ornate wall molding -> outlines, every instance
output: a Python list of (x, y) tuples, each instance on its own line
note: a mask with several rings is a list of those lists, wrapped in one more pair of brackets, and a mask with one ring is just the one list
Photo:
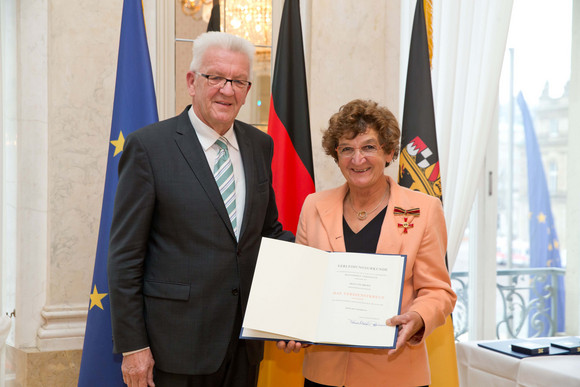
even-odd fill
[(86, 321), (88, 312), (87, 304), (81, 304), (65, 305), (67, 304), (45, 306), (42, 311), (41, 314), (45, 322), (38, 330), (37, 335), (37, 345), (39, 350), (44, 351), (51, 351), (81, 349), (83, 345)]

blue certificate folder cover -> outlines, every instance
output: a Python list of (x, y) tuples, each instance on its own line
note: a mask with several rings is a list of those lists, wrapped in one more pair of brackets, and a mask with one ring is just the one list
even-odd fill
[[(521, 359), (521, 358), (554, 355), (573, 355), (576, 353), (571, 353), (569, 350), (552, 346), (551, 343), (556, 343), (566, 338), (564, 337), (551, 337), (546, 338), (515, 339), (513, 339), (478, 343), (478, 346)], [(544, 354), (531, 355), (513, 351), (511, 348), (511, 344), (517, 344), (523, 342), (531, 342), (544, 345), (548, 347), (549, 351)], [(568, 339), (579, 339), (576, 337), (569, 337)]]

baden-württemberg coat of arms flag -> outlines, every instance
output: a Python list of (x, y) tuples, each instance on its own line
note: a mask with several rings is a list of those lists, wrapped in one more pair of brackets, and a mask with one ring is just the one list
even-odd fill
[[(423, 192), (441, 199), (442, 195), (434, 109), (431, 80), (429, 45), (423, 0), (418, 0), (415, 12), (410, 47), (403, 115), (399, 178), (399, 185)], [(445, 324), (434, 331), (426, 340), (431, 373), (431, 387), (437, 387), (459, 386), (459, 382), (452, 319), (448, 317)]]
[(410, 49), (403, 114), (399, 177), (399, 184), (417, 191), (421, 191), (440, 198), (442, 197), (438, 150), (437, 146), (435, 118), (432, 91), (428, 39), (425, 23), (423, 0), (418, 0), (414, 19)]
[(121, 370), (122, 354), (114, 355), (108, 293), (107, 262), (109, 235), (112, 218), (115, 193), (118, 181), (118, 163), (124, 144), (124, 138), (130, 133), (142, 127), (158, 121), (157, 107), (146, 35), (142, 5), (141, 0), (125, 0), (123, 6), (117, 72), (105, 185), (93, 277), (82, 358), (78, 386), (83, 387), (124, 386)]

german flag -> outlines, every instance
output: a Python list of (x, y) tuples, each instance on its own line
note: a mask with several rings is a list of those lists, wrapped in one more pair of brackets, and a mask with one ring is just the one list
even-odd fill
[[(279, 214), (279, 219), (285, 228), (295, 233), (303, 202), (307, 195), (315, 191), (309, 116), (302, 34), (300, 15), (299, 0), (286, 0), (284, 4), (278, 40), (271, 95), (268, 130), (274, 141), (274, 155), (272, 164), (273, 182)], [(274, 342), (266, 342), (264, 358), (260, 366), (258, 387), (282, 387), (301, 386), (305, 382), (302, 373), (303, 352), (287, 354), (277, 349)]]
[(295, 233), (302, 205), (306, 196), (315, 191), (308, 104), (299, 0), (286, 0), (283, 8), (273, 77), (268, 126), (268, 132), (274, 140), (274, 155), (272, 165), (274, 190), (276, 195), (280, 221), (286, 229)]
[[(414, 190), (423, 192), (441, 199), (442, 195), (434, 109), (430, 67), (430, 54), (423, 0), (418, 0), (415, 12), (410, 47), (403, 116), (399, 178), (399, 184)], [(431, 387), (440, 387), (459, 386), (452, 318), (448, 317), (445, 324), (437, 329), (426, 339), (431, 373)]]

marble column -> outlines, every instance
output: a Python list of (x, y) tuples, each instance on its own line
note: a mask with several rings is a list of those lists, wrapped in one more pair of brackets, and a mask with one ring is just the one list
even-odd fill
[(42, 312), (45, 322), (38, 332), (38, 347), (42, 350), (81, 349), (98, 235), (111, 120), (122, 4), (115, 2), (96, 2), (88, 10), (83, 2), (72, 2), (64, 0), (51, 0), (48, 16), (48, 33), (49, 49), (47, 75), (48, 83), (47, 107), (49, 116), (48, 131), (48, 268), (47, 301)]
[(317, 191), (334, 187), (344, 183), (344, 179), (332, 158), (324, 154), (321, 146), (322, 130), (327, 128), (328, 119), (344, 104), (356, 98), (373, 100), (388, 107), (400, 119), (399, 109), (400, 35), (400, 1), (369, 0), (357, 1), (311, 0), (310, 29), (304, 34), (308, 36), (310, 51), (306, 54), (309, 65), (309, 99), (316, 185)]
[(15, 314), (13, 333), (8, 343), (7, 356), (16, 365), (14, 378), (16, 385), (76, 385), (80, 361), (97, 238), (111, 119), (122, 2), (94, 2), (89, 9), (84, 3), (64, 0), (35, 0), (16, 3), (18, 68), (17, 73), (17, 128), (16, 165), (9, 166), (15, 170), (16, 201), (15, 248), (12, 256), (2, 258), (14, 264)]

